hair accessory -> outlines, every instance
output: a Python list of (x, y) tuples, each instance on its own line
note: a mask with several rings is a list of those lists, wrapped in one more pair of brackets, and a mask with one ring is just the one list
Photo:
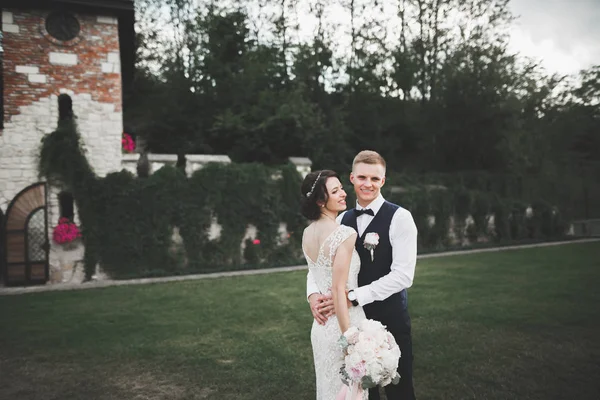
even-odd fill
[(311, 196), (315, 188), (316, 184), (320, 177), (322, 173), (322, 171), (320, 171), (316, 179), (311, 188), (311, 189), (306, 195), (307, 198)]

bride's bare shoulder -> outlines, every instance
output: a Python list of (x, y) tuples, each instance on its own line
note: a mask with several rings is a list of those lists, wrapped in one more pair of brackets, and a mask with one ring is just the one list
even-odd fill
[(309, 225), (304, 228), (302, 237), (304, 241), (305, 240), (314, 237), (315, 233), (316, 233), (315, 224), (314, 222), (311, 222)]
[(314, 222), (312, 222), (306, 226), (303, 231), (304, 236), (313, 230), (314, 230)]

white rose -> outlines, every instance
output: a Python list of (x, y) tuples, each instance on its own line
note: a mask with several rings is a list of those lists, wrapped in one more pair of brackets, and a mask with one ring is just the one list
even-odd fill
[(363, 360), (360, 354), (356, 352), (352, 353), (345, 357), (346, 366), (346, 370), (348, 371), (353, 367), (354, 367), (362, 362)]
[(401, 356), (401, 351), (398, 345), (396, 345), (391, 349), (393, 356), (399, 359)]
[(367, 333), (372, 333), (380, 331), (385, 330), (385, 327), (378, 321), (377, 321), (370, 319), (366, 319), (362, 321), (361, 322), (359, 326), (360, 330)]
[(369, 244), (367, 245), (377, 246), (379, 242), (379, 235), (375, 232), (369, 232), (365, 237), (364, 243)]
[(369, 336), (370, 338), (369, 334), (363, 331), (361, 331), (358, 336), (358, 339), (357, 344), (361, 344), (359, 343), (364, 342), (368, 341)]
[(366, 366), (367, 375), (371, 377), (375, 382), (379, 382), (381, 380), (384, 370), (383, 366), (380, 362), (376, 361), (367, 361)]
[(372, 333), (373, 337), (374, 335), (374, 340), (376, 341), (379, 346), (386, 346), (387, 348), (387, 332), (383, 328)]
[(390, 332), (386, 332), (386, 338), (390, 348), (391, 348), (398, 345), (397, 344), (394, 337)]
[(377, 358), (374, 350), (372, 347), (364, 346), (366, 347), (361, 348), (360, 353), (363, 359), (367, 361)]
[(371, 351), (373, 351), (373, 347), (369, 341), (365, 339), (366, 340), (359, 340), (359, 341), (355, 346), (355, 351), (362, 355), (366, 352), (370, 350)]
[(358, 333), (358, 328), (355, 326), (353, 326), (349, 328), (344, 334), (346, 337), (347, 339), (356, 333)]
[(373, 336), (367, 336), (367, 339), (363, 341), (363, 347), (367, 348), (373, 351), (374, 351), (379, 348), (379, 344), (375, 341)]
[(399, 358), (397, 355), (392, 352), (388, 351), (383, 353), (381, 358), (382, 360), (383, 365), (386, 371), (394, 371), (398, 368)]
[(358, 334), (359, 336), (359, 332), (358, 328), (353, 326), (348, 329), (344, 334), (349, 344), (355, 344), (359, 339)]

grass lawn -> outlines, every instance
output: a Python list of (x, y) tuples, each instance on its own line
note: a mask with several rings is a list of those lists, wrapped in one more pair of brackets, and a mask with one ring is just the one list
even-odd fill
[[(0, 297), (0, 399), (184, 399), (289, 400), (314, 399), (314, 376), (309, 336), (311, 317), (305, 299), (305, 273), (298, 272), (141, 286), (117, 287), (69, 292), (53, 292)], [(419, 260), (414, 287), (409, 292), (415, 351), (415, 382), (418, 399), (531, 399), (600, 400), (600, 243), (590, 243)]]

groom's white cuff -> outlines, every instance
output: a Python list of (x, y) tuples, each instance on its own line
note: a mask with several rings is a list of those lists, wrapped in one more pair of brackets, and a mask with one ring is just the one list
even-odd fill
[(357, 302), (358, 302), (360, 306), (363, 306), (371, 303), (374, 302), (373, 296), (370, 289), (369, 285), (365, 286), (364, 286), (354, 289), (357, 298)]
[(306, 299), (308, 300), (306, 301), (310, 303), (310, 300), (309, 299), (312, 294), (320, 294), (320, 292), (316, 291), (314, 292), (308, 293)]

